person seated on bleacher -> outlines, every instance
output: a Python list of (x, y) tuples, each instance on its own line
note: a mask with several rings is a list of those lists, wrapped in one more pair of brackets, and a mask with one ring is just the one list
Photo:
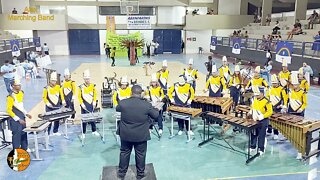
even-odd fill
[(310, 20), (308, 22), (308, 29), (313, 29), (313, 27), (314, 23), (318, 23), (319, 21), (319, 15), (316, 11), (315, 9), (313, 12), (313, 14), (311, 14), (309, 18), (306, 20)]
[(271, 20), (271, 15), (269, 13), (266, 18), (266, 26), (270, 26)]
[(288, 36), (287, 40), (292, 40), (293, 36), (294, 35), (298, 35), (302, 33), (302, 26), (299, 20), (297, 18), (295, 25), (294, 23), (294, 27), (291, 32), (288, 32)]
[(320, 51), (320, 31), (318, 31), (318, 33), (314, 38), (315, 41), (314, 42), (312, 46), (312, 51), (313, 49), (315, 55), (317, 52), (317, 55)]
[(31, 51), (28, 55), (27, 57), (28, 61), (33, 63), (38, 67), (37, 61), (36, 60), (37, 54), (33, 51)]
[(278, 32), (280, 29), (279, 24), (280, 26), (279, 21), (276, 21), (276, 23), (273, 29), (272, 34), (278, 34)]
[(12, 11), (12, 14), (18, 14), (17, 10), (16, 9), (15, 7)]

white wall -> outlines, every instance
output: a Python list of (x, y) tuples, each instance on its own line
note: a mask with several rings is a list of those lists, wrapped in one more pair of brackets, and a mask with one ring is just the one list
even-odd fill
[(40, 37), (41, 43), (41, 44), (46, 43), (48, 45), (50, 52), (51, 55), (69, 55), (68, 33), (68, 31), (38, 31), (38, 36)]
[(218, 4), (218, 11), (219, 15), (240, 15), (241, 5), (241, 0), (220, 0)]
[(228, 37), (232, 34), (233, 34), (234, 29), (216, 29), (218, 30), (213, 30), (212, 35), (215, 36)]
[(183, 25), (185, 21), (185, 14), (186, 8), (184, 7), (177, 6), (173, 7), (158, 7), (158, 24)]
[(21, 38), (32, 38), (33, 36), (33, 31), (31, 30), (5, 30), (11, 33), (20, 37)]
[(68, 23), (75, 24), (97, 24), (97, 7), (95, 6), (69, 6), (67, 7), (68, 15)]
[(203, 30), (199, 31), (186, 31), (186, 39), (191, 38), (191, 39), (195, 37), (196, 39), (196, 41), (185, 41), (186, 53), (189, 54), (194, 53), (198, 53), (198, 48), (201, 47), (202, 47), (205, 53), (211, 52), (210, 51), (210, 42), (212, 34), (212, 30)]
[(2, 8), (2, 13), (4, 14), (11, 13), (14, 7), (18, 12), (18, 14), (22, 14), (23, 10), (24, 12), (25, 7), (29, 7), (29, 0), (1, 0)]

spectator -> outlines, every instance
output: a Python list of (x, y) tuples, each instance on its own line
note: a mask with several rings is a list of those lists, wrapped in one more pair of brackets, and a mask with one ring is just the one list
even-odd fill
[(49, 55), (49, 49), (46, 42), (45, 44), (44, 42), (44, 45), (42, 49), (43, 49), (44, 54)]
[(269, 61), (267, 65), (263, 67), (265, 68), (261, 70), (260, 73), (263, 78), (268, 82), (269, 86), (271, 85), (270, 80), (270, 73), (272, 69), (272, 63), (274, 62), (270, 61)]
[(235, 29), (232, 35), (232, 37), (237, 37), (238, 35), (237, 36), (237, 31)]
[(278, 34), (278, 32), (280, 29), (279, 25), (279, 21), (276, 21), (276, 23), (273, 29), (272, 34)]
[(12, 14), (18, 14), (17, 10), (16, 9), (15, 7), (12, 11)]
[(188, 10), (186, 10), (186, 15), (188, 15)]
[(214, 10), (212, 9), (208, 11), (207, 14), (208, 15), (214, 15)]
[(270, 26), (271, 20), (271, 15), (269, 13), (266, 18), (266, 26)]
[(115, 61), (116, 51), (116, 47), (112, 47), (114, 48), (111, 50), (110, 58), (111, 56), (112, 62), (111, 66), (114, 67), (115, 65)]
[(267, 49), (266, 57), (267, 59), (267, 63), (266, 61), (265, 66), (267, 66), (268, 65), (271, 60), (272, 62), (272, 54), (270, 48), (268, 51)]
[(309, 18), (306, 20), (310, 20), (308, 22), (308, 29), (313, 29), (314, 22), (315, 23), (317, 23), (319, 16), (319, 15), (316, 11), (315, 9), (313, 12), (313, 14), (311, 14)]
[(303, 74), (309, 73), (310, 77), (313, 77), (314, 73), (313, 75), (313, 71), (312, 68), (308, 65), (307, 64), (305, 61), (303, 64)]
[(20, 62), (17, 57), (18, 56), (13, 56), (13, 61), (12, 61), (14, 65), (16, 65), (20, 64)]
[(4, 65), (2, 66), (1, 67), (0, 74), (4, 76), (3, 77), (7, 91), (9, 94), (13, 91), (12, 90), (11, 88), (14, 81), (15, 73), (16, 71), (15, 66), (9, 63), (9, 60), (6, 60)]
[(318, 31), (318, 33), (314, 38), (315, 41), (314, 42), (312, 46), (312, 51), (313, 49), (315, 55), (315, 53), (319, 53), (320, 49), (320, 31)]
[(182, 39), (181, 48), (181, 52), (184, 53), (185, 44), (183, 40)]
[(244, 38), (247, 38), (245, 39), (249, 38), (248, 31), (245, 31)]
[(302, 33), (302, 29), (301, 28), (302, 26), (299, 20), (297, 18), (295, 25), (294, 23), (294, 27), (291, 32), (288, 32), (288, 36), (287, 40), (292, 40), (293, 36), (294, 35), (298, 35)]
[(37, 61), (36, 60), (37, 54), (33, 51), (32, 51), (28, 54), (27, 59), (28, 61), (33, 63), (38, 67)]
[(192, 15), (198, 15), (199, 9), (194, 9), (192, 13)]

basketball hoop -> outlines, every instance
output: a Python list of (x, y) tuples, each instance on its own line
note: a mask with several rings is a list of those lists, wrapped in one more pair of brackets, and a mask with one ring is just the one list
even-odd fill
[(134, 14), (139, 14), (139, 1), (125, 1), (121, 0), (120, 2), (120, 6), (121, 14), (127, 15), (128, 16)]

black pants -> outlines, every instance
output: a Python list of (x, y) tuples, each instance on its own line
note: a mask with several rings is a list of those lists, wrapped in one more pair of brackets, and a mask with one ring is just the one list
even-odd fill
[(143, 177), (144, 175), (145, 168), (145, 164), (147, 148), (147, 141), (139, 142), (130, 142), (121, 140), (120, 156), (119, 169), (118, 174), (120, 177), (124, 177), (127, 171), (129, 164), (131, 152), (133, 147), (134, 147), (135, 151), (135, 158), (137, 173), (137, 177)]
[[(92, 132), (95, 132), (96, 130), (96, 123), (94, 122), (89, 122), (90, 125), (91, 123), (91, 128)], [(83, 133), (86, 134), (86, 128), (88, 123), (82, 123), (83, 129)], [(86, 114), (89, 113), (85, 110), (81, 108), (81, 114)]]
[(10, 124), (12, 132), (12, 141), (13, 149), (21, 148), (27, 151), (28, 145), (27, 133), (22, 130), (27, 127), (25, 126), (20, 124), (19, 121), (16, 121), (12, 119), (10, 119)]
[(115, 66), (115, 57), (111, 57), (112, 61), (112, 65), (110, 66)]
[[(53, 127), (53, 133), (57, 133), (59, 128), (59, 120), (57, 120), (53, 122), (54, 126)], [(46, 106), (46, 112), (49, 112), (55, 110), (57, 109), (53, 109)], [(52, 123), (50, 123), (48, 127), (48, 133), (50, 136), (50, 134)]]

